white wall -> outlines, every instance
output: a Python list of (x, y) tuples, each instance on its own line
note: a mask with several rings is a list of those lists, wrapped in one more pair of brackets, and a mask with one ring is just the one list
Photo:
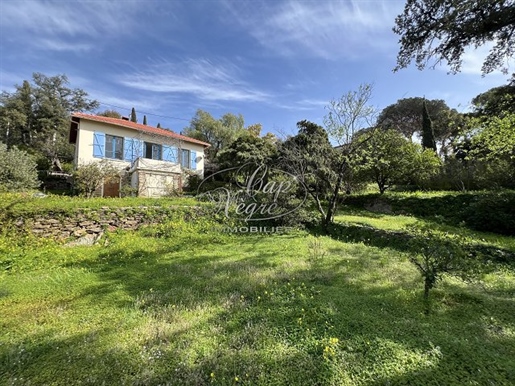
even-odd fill
[[(180, 149), (188, 149), (197, 153), (197, 157), (196, 172), (203, 175), (204, 165), (204, 146), (172, 138), (144, 133), (131, 129), (100, 122), (91, 121), (81, 118), (77, 137), (76, 152), (76, 161), (77, 165), (89, 163), (93, 161), (98, 161), (101, 159), (93, 157), (93, 142), (94, 132), (97, 131), (112, 135), (133, 138), (148, 142), (167, 145), (176, 147)], [(108, 159), (122, 170), (131, 164), (128, 161)], [(145, 162), (154, 160), (143, 159)]]

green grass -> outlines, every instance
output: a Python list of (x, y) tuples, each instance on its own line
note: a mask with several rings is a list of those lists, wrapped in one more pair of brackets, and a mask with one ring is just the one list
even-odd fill
[[(402, 233), (423, 220), (414, 217), (372, 214), (364, 211), (347, 211), (337, 216), (343, 231), (353, 230), (351, 239), (346, 240), (300, 231), (284, 235), (225, 235), (210, 230), (210, 222), (164, 224), (134, 232), (111, 233), (97, 246), (72, 248), (30, 238), (19, 240), (0, 235), (0, 260), (7, 261), (0, 274), (0, 385), (205, 385), (510, 385), (515, 384), (515, 274), (509, 265), (501, 266), (478, 283), (446, 278), (432, 293), (432, 313), (425, 316), (420, 275), (406, 257), (401, 244), (374, 243), (378, 231)], [(513, 251), (513, 238), (478, 233), (448, 226), (445, 232), (463, 232), (489, 246)], [(359, 239), (361, 228), (372, 230)]]
[(45, 197), (39, 197), (35, 196), (31, 193), (0, 193), (0, 214), (12, 216), (13, 217), (27, 215), (44, 214), (50, 212), (57, 212), (62, 213), (73, 212), (79, 209), (99, 209), (105, 207), (113, 208), (143, 206), (166, 206), (179, 205), (183, 206), (202, 205), (202, 203), (190, 197), (150, 198), (133, 197), (117, 198), (104, 198), (100, 197), (87, 199), (82, 197), (55, 195), (50, 194)]

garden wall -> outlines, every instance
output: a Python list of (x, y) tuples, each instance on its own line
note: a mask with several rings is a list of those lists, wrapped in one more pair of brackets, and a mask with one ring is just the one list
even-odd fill
[(71, 238), (79, 238), (88, 234), (98, 235), (106, 231), (114, 231), (118, 229), (127, 230), (134, 230), (145, 224), (157, 224), (178, 215), (190, 218), (200, 215), (201, 207), (189, 207), (171, 206), (169, 207), (126, 207), (114, 208), (104, 207), (97, 209), (79, 209), (70, 213), (49, 212), (47, 213), (8, 219), (4, 219), (2, 226), (14, 225), (18, 231), (29, 232), (36, 236), (61, 240), (67, 240)]

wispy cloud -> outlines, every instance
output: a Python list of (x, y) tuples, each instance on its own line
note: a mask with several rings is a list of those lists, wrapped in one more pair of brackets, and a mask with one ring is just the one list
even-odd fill
[(92, 49), (93, 45), (87, 44), (71, 44), (71, 40), (83, 39), (84, 40), (108, 36), (112, 37), (130, 32), (128, 20), (142, 6), (144, 2), (130, 1), (53, 1), (21, 0), (19, 1), (2, 1), (0, 8), (0, 28), (4, 39), (28, 45), (33, 48), (47, 49), (59, 51), (80, 51)]
[(396, 40), (391, 30), (396, 15), (402, 9), (403, 1), (386, 1), (376, 0), (372, 1), (352, 0), (317, 1), (301, 1), (289, 0), (284, 2), (276, 3), (266, 2), (262, 3), (254, 2), (226, 2), (226, 7), (232, 12), (233, 20), (240, 20), (243, 28), (247, 28), (250, 34), (264, 46), (282, 55), (296, 55), (301, 54), (320, 57), (327, 59), (334, 59), (343, 57), (354, 58), (361, 57), (372, 52), (383, 51), (394, 46)]
[(118, 81), (125, 86), (147, 91), (163, 93), (181, 93), (190, 94), (201, 100), (218, 101), (264, 101), (270, 97), (268, 93), (260, 91), (241, 79), (239, 68), (229, 62), (215, 63), (206, 59), (191, 59), (177, 63), (167, 61), (151, 64), (146, 70), (129, 73), (119, 77)]

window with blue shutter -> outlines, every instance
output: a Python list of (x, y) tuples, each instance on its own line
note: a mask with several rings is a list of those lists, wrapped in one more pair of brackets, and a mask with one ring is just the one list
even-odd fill
[(191, 151), (191, 168), (192, 170), (196, 170), (197, 168), (197, 153), (195, 151)]
[(105, 154), (105, 134), (101, 132), (94, 132), (93, 145), (93, 156), (97, 158), (104, 158)]
[(110, 135), (105, 135), (105, 158), (117, 159), (122, 160), (123, 158), (123, 138), (121, 137)]

